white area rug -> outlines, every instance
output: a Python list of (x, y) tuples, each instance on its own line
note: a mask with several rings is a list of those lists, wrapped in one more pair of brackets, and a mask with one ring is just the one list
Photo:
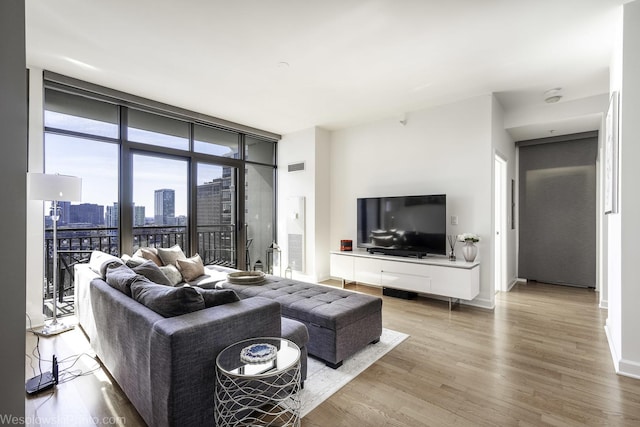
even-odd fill
[(408, 337), (409, 335), (384, 328), (379, 342), (366, 347), (354, 355), (345, 360), (340, 368), (336, 369), (329, 368), (322, 362), (311, 357), (308, 358), (308, 368), (307, 377), (304, 384), (304, 389), (300, 392), (301, 408), (301, 418), (306, 415), (337, 391)]

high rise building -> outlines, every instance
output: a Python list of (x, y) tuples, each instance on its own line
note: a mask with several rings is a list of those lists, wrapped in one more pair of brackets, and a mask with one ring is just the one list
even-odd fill
[(222, 224), (222, 196), (223, 182), (222, 178), (218, 178), (197, 186), (197, 224), (200, 226), (217, 225)]
[(60, 217), (58, 222), (58, 226), (67, 224), (70, 222), (71, 210), (70, 205), (71, 207), (71, 202), (67, 201), (62, 201), (58, 202), (59, 209), (59, 213)]
[(180, 215), (175, 218), (175, 225), (181, 227), (186, 227), (187, 225), (187, 216), (183, 215)]
[(155, 225), (163, 226), (168, 225), (170, 226), (175, 225), (175, 190), (171, 189), (159, 189), (155, 190), (154, 199), (154, 213)]
[(224, 167), (222, 173), (222, 217), (221, 224), (229, 225), (234, 222), (235, 212), (233, 208), (235, 205), (233, 198), (235, 195), (234, 175), (231, 168), (227, 167)]
[(117, 201), (111, 206), (107, 206), (106, 208), (105, 223), (106, 227), (111, 228), (117, 228), (119, 224), (119, 206)]
[(134, 204), (134, 213), (133, 217), (134, 227), (141, 227), (145, 225), (145, 207), (143, 206), (135, 206)]
[(74, 224), (96, 225), (101, 226), (105, 224), (104, 206), (95, 204), (84, 203), (76, 205), (70, 205), (70, 219), (69, 223)]

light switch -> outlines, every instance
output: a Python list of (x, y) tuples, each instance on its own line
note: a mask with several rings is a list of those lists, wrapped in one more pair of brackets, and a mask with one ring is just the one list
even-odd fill
[(458, 216), (454, 215), (452, 215), (451, 218), (451, 225), (458, 225)]

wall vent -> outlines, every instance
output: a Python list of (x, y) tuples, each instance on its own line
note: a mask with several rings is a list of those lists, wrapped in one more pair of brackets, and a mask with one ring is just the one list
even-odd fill
[(305, 164), (304, 162), (300, 162), (298, 163), (293, 163), (288, 165), (288, 172), (292, 172), (303, 171), (305, 170)]

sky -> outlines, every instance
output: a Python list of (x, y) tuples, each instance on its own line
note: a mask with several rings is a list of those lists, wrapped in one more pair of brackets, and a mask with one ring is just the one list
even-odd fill
[[(118, 201), (118, 168), (119, 148), (118, 144), (50, 133), (45, 133), (45, 173), (56, 173), (82, 177), (82, 203), (93, 203), (109, 207)], [(135, 206), (145, 206), (145, 216), (150, 217), (154, 216), (154, 192), (159, 189), (175, 189), (176, 216), (187, 215), (187, 190), (188, 162), (183, 159), (169, 159), (138, 153), (133, 155), (133, 172), (134, 176), (133, 199)], [(106, 121), (102, 121), (45, 110), (45, 125), (49, 127), (118, 139), (118, 124)], [(129, 139), (134, 141), (185, 150), (189, 148), (188, 138), (143, 130), (129, 127), (127, 131)], [(233, 148), (200, 141), (195, 141), (195, 149), (199, 152), (221, 156), (234, 156)], [(222, 166), (199, 164), (197, 185), (222, 177)]]
[[(47, 134), (45, 143), (46, 173), (56, 173), (82, 177), (82, 203), (94, 203), (105, 206), (113, 205), (118, 199), (118, 145), (72, 137), (51, 134)], [(154, 215), (154, 190), (166, 188), (174, 189), (176, 193), (176, 216), (187, 215), (187, 184), (188, 168), (186, 160), (168, 159), (136, 154), (133, 158), (134, 183), (133, 194), (135, 206), (146, 206), (145, 216), (150, 217)], [(208, 166), (200, 170), (198, 184), (221, 176), (223, 168), (216, 166)]]

